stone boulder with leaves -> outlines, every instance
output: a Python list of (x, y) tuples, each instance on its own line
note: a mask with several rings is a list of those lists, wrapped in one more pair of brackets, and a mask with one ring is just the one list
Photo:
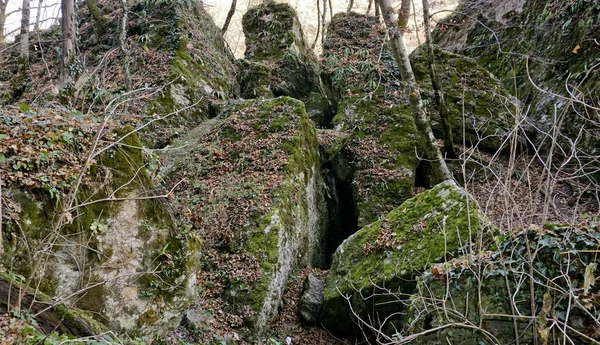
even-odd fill
[(490, 229), (489, 221), (479, 210), (477, 204), (468, 193), (451, 181), (447, 181), (406, 201), (383, 218), (361, 229), (343, 242), (334, 254), (332, 265), (326, 279), (323, 307), (320, 320), (324, 327), (334, 332), (343, 333), (353, 332), (360, 333), (360, 329), (368, 325), (376, 328), (403, 321), (406, 310), (393, 303), (414, 293), (420, 272), (431, 267), (438, 262), (443, 262), (470, 250), (472, 244), (485, 236)]
[(194, 277), (188, 277), (196, 262), (193, 258), (194, 242), (171, 216), (164, 204), (164, 196), (156, 195), (147, 171), (138, 133), (130, 126), (121, 127), (111, 122), (101, 122), (61, 107), (31, 108), (23, 105), (20, 109), (6, 109), (10, 116), (3, 117), (0, 126), (7, 129), (0, 142), (0, 150), (3, 191), (4, 215), (2, 230), (3, 244), (2, 265), (23, 276), (28, 287), (34, 288), (67, 305), (75, 305), (91, 312), (98, 320), (116, 331), (134, 334), (164, 335), (179, 323), (180, 313), (190, 302)]
[(529, 145), (543, 153), (558, 153), (561, 158), (568, 157), (564, 166), (575, 169), (580, 176), (597, 172), (597, 161), (600, 133), (598, 122), (598, 111), (600, 83), (598, 68), (600, 53), (598, 41), (600, 2), (596, 0), (557, 1), (532, 0), (500, 2), (487, 1), (485, 5), (478, 6), (469, 1), (462, 4), (455, 13), (439, 23), (434, 33), (435, 42), (443, 49), (469, 56), (502, 81), (506, 88), (522, 102), (519, 118), (521, 129), (528, 135)]
[[(176, 143), (161, 158), (163, 166), (161, 173), (169, 184), (182, 183), (176, 188), (172, 204), (189, 227), (202, 241), (202, 271), (198, 273), (198, 288), (204, 296), (211, 299), (207, 312), (222, 313), (218, 321), (223, 327), (232, 328), (251, 338), (267, 333), (269, 324), (277, 315), (287, 281), (292, 271), (308, 265), (323, 266), (321, 245), (324, 235), (324, 223), (322, 214), (324, 200), (322, 183), (319, 173), (318, 143), (314, 127), (307, 115), (303, 103), (288, 96), (272, 99), (236, 101), (224, 108), (221, 115), (202, 124)], [(209, 341), (214, 334), (204, 334), (202, 339)]]
[(352, 191), (350, 195), (355, 204), (355, 228), (360, 228), (378, 219), (381, 215), (386, 214), (412, 196), (416, 178), (415, 173), (419, 164), (420, 140), (406, 97), (398, 88), (400, 84), (390, 69), (395, 65), (391, 56), (379, 59), (383, 48), (385, 32), (376, 18), (354, 13), (335, 15), (329, 27), (324, 45), (322, 66), (325, 83), (337, 102), (337, 112), (332, 120), (333, 132), (323, 136), (337, 136), (336, 132), (348, 133), (348, 137), (333, 151), (327, 153), (333, 175), (351, 187)]

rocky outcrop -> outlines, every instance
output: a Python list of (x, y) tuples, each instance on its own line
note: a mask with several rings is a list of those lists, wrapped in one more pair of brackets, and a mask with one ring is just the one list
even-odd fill
[[(435, 69), (437, 75), (439, 87), (443, 93), (448, 110), (449, 122), (456, 144), (462, 145), (463, 141), (468, 146), (494, 153), (500, 149), (509, 150), (506, 144), (510, 130), (515, 125), (516, 117), (511, 111), (515, 108), (516, 100), (508, 93), (501, 82), (473, 59), (462, 55), (450, 53), (440, 49), (434, 49)], [(436, 105), (429, 71), (427, 51), (423, 46), (413, 52), (410, 56), (413, 71), (421, 89), (421, 94), (432, 122), (432, 128), (436, 136), (440, 138), (444, 135)], [(526, 140), (520, 140), (523, 144)]]
[[(478, 63), (500, 79), (509, 91), (523, 102), (520, 122), (530, 141), (530, 147), (545, 153), (568, 152), (577, 151), (578, 160), (588, 161), (598, 154), (600, 131), (597, 125), (598, 117), (597, 113), (599, 78), (596, 64), (600, 56), (600, 49), (596, 41), (600, 23), (595, 19), (600, 12), (600, 5), (583, 0), (567, 2), (530, 0), (526, 1), (466, 1), (458, 8), (456, 13), (439, 24), (435, 32), (435, 41), (444, 49), (473, 57)], [(581, 176), (595, 169), (585, 162), (582, 166)], [(565, 166), (576, 165), (569, 158), (565, 162)]]
[(131, 9), (136, 13), (141, 13), (139, 17), (134, 16), (128, 32), (132, 39), (138, 38), (144, 45), (144, 51), (150, 50), (167, 55), (167, 70), (160, 76), (167, 79), (161, 82), (166, 85), (152, 102), (146, 107), (146, 113), (156, 121), (149, 128), (147, 139), (153, 139), (150, 144), (154, 146), (164, 146), (174, 138), (186, 132), (186, 128), (192, 127), (213, 116), (212, 104), (228, 98), (233, 95), (236, 68), (234, 58), (222, 38), (221, 33), (200, 1), (181, 1), (172, 4), (168, 2), (143, 2)]
[(14, 312), (15, 316), (19, 314), (19, 310), (29, 314), (36, 323), (39, 329), (46, 334), (57, 332), (77, 337), (93, 337), (109, 330), (102, 324), (93, 319), (89, 314), (81, 310), (73, 308), (68, 308), (54, 301), (47, 295), (31, 288), (25, 290), (24, 277), (14, 273), (9, 275), (0, 272), (0, 313)]
[[(490, 224), (480, 212), (476, 203), (465, 191), (453, 182), (447, 181), (405, 202), (382, 219), (363, 228), (343, 242), (334, 254), (332, 266), (327, 276), (324, 297), (324, 304), (320, 319), (324, 327), (334, 332), (348, 334), (351, 330), (358, 331), (357, 317), (377, 328), (386, 327), (401, 320), (402, 307), (393, 301), (413, 293), (417, 285), (417, 278), (421, 270), (429, 268), (436, 262), (442, 262), (469, 249), (473, 241), (487, 235)], [(387, 318), (385, 325), (376, 323)]]
[[(69, 203), (71, 194), (62, 194), (56, 187), (51, 198), (41, 191), (21, 186), (12, 186), (5, 195), (11, 202), (12, 222), (5, 228), (16, 240), (6, 248), (8, 255), (2, 258), (4, 264), (30, 280), (30, 284), (66, 305), (76, 304), (80, 308), (91, 312), (101, 322), (118, 332), (162, 336), (179, 324), (181, 311), (189, 305), (195, 276), (188, 276), (194, 269), (195, 261), (191, 254), (194, 249), (194, 242), (180, 231), (163, 203), (152, 196), (151, 183), (147, 173), (138, 135), (131, 127), (123, 127), (112, 137), (117, 143), (103, 154), (98, 155), (78, 186), (76, 199)], [(59, 171), (69, 176), (80, 172), (63, 166)]]
[(300, 300), (299, 309), (301, 320), (312, 325), (317, 322), (323, 303), (324, 281), (309, 273), (304, 283), (302, 296)]
[(308, 113), (317, 124), (323, 124), (322, 113), (328, 111), (329, 104), (322, 90), (319, 74), (319, 67), (315, 56), (305, 39), (295, 10), (288, 4), (273, 2), (267, 2), (250, 9), (244, 15), (242, 24), (246, 41), (245, 59), (240, 64), (246, 68), (241, 68), (239, 78), (242, 97), (253, 98), (269, 95), (264, 90), (270, 90), (274, 96), (289, 96), (304, 101)]
[(168, 168), (163, 172), (170, 181), (183, 181), (173, 204), (191, 228), (201, 239), (205, 248), (204, 270), (199, 275), (199, 288), (209, 292), (219, 285), (218, 294), (224, 301), (228, 316), (222, 318), (222, 322), (232, 319), (236, 320), (236, 326), (250, 328), (257, 335), (264, 331), (277, 313), (289, 275), (294, 269), (308, 265), (323, 266), (320, 246), (324, 233), (322, 218), (323, 203), (322, 184), (318, 171), (319, 166), (318, 145), (314, 127), (308, 117), (302, 102), (288, 97), (236, 102), (223, 110), (223, 115), (203, 124), (175, 145), (173, 150), (165, 154), (165, 164)]

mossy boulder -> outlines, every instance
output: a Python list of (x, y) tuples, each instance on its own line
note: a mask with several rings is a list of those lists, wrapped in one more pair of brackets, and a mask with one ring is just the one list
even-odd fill
[[(532, 343), (536, 332), (539, 339), (550, 342), (561, 342), (565, 340), (563, 331), (552, 332), (554, 325), (568, 323), (567, 335), (573, 343), (593, 343), (599, 340), (598, 321), (592, 319), (600, 309), (600, 302), (597, 297), (599, 288), (594, 282), (598, 269), (596, 254), (600, 238), (593, 222), (579, 225), (559, 224), (547, 224), (542, 228), (537, 226), (498, 238), (492, 249), (472, 255), (462, 256), (448, 262), (437, 265), (419, 278), (417, 292), (408, 301), (407, 322), (398, 328), (411, 331), (415, 334), (440, 327), (438, 331), (431, 332), (415, 339), (414, 344), (437, 344), (456, 341), (465, 344), (497, 343), (502, 344), (513, 343), (518, 338), (521, 343)], [(535, 317), (535, 329), (530, 318)], [(572, 297), (575, 292), (578, 297), (575, 301)], [(535, 305), (535, 315), (530, 310)], [(476, 326), (470, 328), (463, 325)]]
[[(134, 14), (129, 33), (143, 44), (145, 51), (152, 51), (165, 56), (168, 69), (164, 70), (166, 66), (158, 66), (157, 72), (164, 79), (161, 84), (167, 84), (147, 107), (146, 112), (155, 122), (149, 128), (150, 135), (144, 138), (155, 146), (164, 146), (174, 138), (185, 133), (186, 128), (192, 127), (212, 116), (211, 103), (217, 103), (233, 94), (236, 67), (234, 57), (225, 43), (219, 30), (200, 1), (159, 2), (143, 1), (131, 9)], [(147, 62), (136, 60), (140, 64), (157, 63), (151, 60)], [(145, 54), (140, 59), (146, 58)]]
[[(478, 63), (500, 79), (508, 90), (522, 102), (520, 121), (534, 149), (544, 153), (564, 151), (570, 155), (573, 149), (578, 152), (578, 160), (590, 161), (585, 157), (594, 157), (598, 155), (600, 132), (597, 122), (597, 108), (600, 85), (599, 73), (594, 67), (600, 58), (600, 50), (596, 42), (600, 25), (597, 19), (600, 12), (600, 2), (584, 0), (566, 2), (554, 1), (531, 0), (523, 2), (519, 1), (496, 2), (486, 6), (470, 6), (467, 2), (457, 9), (456, 13), (438, 24), (434, 34), (435, 40), (441, 48), (473, 57)], [(583, 173), (596, 170), (597, 165), (583, 164)], [(563, 132), (556, 137), (557, 129)], [(569, 161), (564, 166), (571, 166)]]
[(412, 196), (415, 179), (415, 172), (419, 163), (420, 139), (408, 104), (394, 87), (394, 76), (379, 57), (383, 41), (384, 33), (376, 18), (354, 13), (336, 14), (329, 28), (324, 47), (323, 58), (323, 73), (329, 89), (336, 99), (337, 111), (332, 123), (334, 130), (349, 133), (349, 138), (344, 141), (344, 146), (326, 155), (330, 160), (333, 171), (337, 177), (352, 186), (354, 199), (356, 207), (355, 214), (359, 228), (377, 220), (381, 215), (386, 214)]
[[(495, 152), (502, 147), (516, 121), (513, 113), (516, 101), (506, 90), (501, 82), (473, 59), (462, 55), (452, 53), (436, 48), (434, 52), (435, 66), (439, 87), (444, 96), (448, 109), (449, 123), (456, 144), (463, 144), (463, 138), (466, 145), (491, 152)], [(422, 46), (409, 55), (415, 76), (422, 90), (423, 101), (432, 121), (432, 128), (437, 137), (443, 137), (443, 131), (440, 121), (439, 112), (436, 104), (427, 61), (428, 57), (426, 47)]]
[(446, 181), (408, 200), (391, 212), (384, 218), (364, 227), (344, 241), (334, 254), (331, 268), (326, 279), (326, 283), (321, 321), (325, 328), (335, 332), (346, 334), (356, 331), (356, 321), (351, 310), (364, 320), (381, 320), (394, 314), (390, 321), (399, 317), (397, 306), (385, 303), (397, 298), (390, 292), (403, 296), (414, 292), (420, 272), (434, 264), (458, 255), (463, 251), (469, 250), (472, 242), (486, 234), (490, 225), (487, 219), (480, 212), (477, 204), (468, 193), (451, 181)]
[[(269, 1), (250, 9), (243, 17), (242, 23), (246, 41), (245, 59), (265, 66), (271, 71), (268, 75), (270, 83), (266, 85), (263, 80), (267, 75), (250, 71), (241, 71), (240, 82), (242, 89), (246, 89), (250, 85), (255, 84), (268, 86), (275, 96), (290, 96), (305, 101), (313, 98), (312, 102), (307, 102), (306, 107), (311, 116), (315, 97), (320, 99), (316, 103), (324, 102), (329, 106), (321, 87), (319, 75), (319, 66), (315, 56), (305, 39), (295, 10), (288, 4)], [(261, 95), (260, 91), (242, 93), (243, 96)], [(319, 105), (315, 103), (315, 112), (324, 111)]]
[(195, 247), (193, 239), (188, 238), (185, 228), (179, 227), (162, 201), (153, 196), (151, 182), (145, 169), (145, 162), (138, 134), (130, 125), (115, 131), (114, 145), (96, 158), (79, 185), (75, 200), (67, 205), (68, 196), (55, 196), (54, 201), (38, 190), (11, 188), (8, 194), (11, 200), (14, 223), (5, 228), (16, 239), (6, 247), (8, 256), (2, 258), (4, 264), (32, 281), (31, 285), (54, 298), (92, 312), (95, 318), (115, 331), (137, 335), (163, 336), (180, 323), (180, 312), (189, 306), (194, 278), (188, 276), (197, 263), (191, 255)]
[(238, 60), (239, 71), (238, 80), (240, 86), (240, 96), (246, 99), (261, 98), (273, 98), (273, 93), (270, 88), (271, 80), (271, 68), (260, 62), (254, 62), (243, 59)]
[(307, 115), (303, 103), (290, 97), (230, 102), (219, 116), (191, 131), (189, 135), (174, 144), (175, 152), (167, 151), (163, 159), (168, 168), (163, 171), (168, 183), (175, 183), (185, 179), (175, 193), (173, 204), (181, 217), (202, 240), (204, 250), (203, 271), (199, 273), (198, 287), (202, 292), (221, 302), (226, 313), (218, 322), (237, 320), (234, 325), (243, 334), (253, 337), (268, 331), (268, 325), (276, 316), (289, 275), (296, 269), (308, 265), (323, 266), (319, 247), (324, 235), (322, 215), (323, 205), (322, 183), (318, 174), (319, 164), (318, 143), (314, 126)]

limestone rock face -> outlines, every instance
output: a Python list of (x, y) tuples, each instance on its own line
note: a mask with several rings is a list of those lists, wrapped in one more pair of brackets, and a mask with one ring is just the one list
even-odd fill
[[(580, 151), (579, 158), (594, 157), (598, 155), (600, 132), (597, 115), (598, 93), (600, 86), (599, 73), (592, 68), (600, 57), (600, 50), (595, 42), (599, 28), (597, 17), (600, 10), (597, 3), (591, 5), (585, 0), (569, 2), (550, 2), (541, 0), (519, 1), (498, 1), (466, 2), (459, 7), (456, 14), (441, 22), (434, 33), (435, 41), (441, 48), (469, 56), (501, 80), (507, 89), (523, 103), (523, 110), (520, 118), (532, 146), (546, 153), (559, 144), (562, 151), (571, 152), (573, 147)], [(552, 139), (559, 128), (565, 136)], [(584, 172), (595, 169), (584, 166)]]
[(183, 1), (174, 3), (164, 2), (143, 2), (131, 8), (134, 14), (128, 34), (139, 38), (144, 44), (144, 49), (165, 56), (167, 66), (158, 66), (165, 71), (156, 70), (163, 76), (165, 86), (149, 104), (146, 109), (147, 115), (162, 119), (149, 126), (147, 139), (152, 146), (164, 146), (172, 140), (186, 132), (186, 128), (196, 126), (211, 116), (211, 104), (229, 98), (233, 93), (236, 69), (235, 60), (222, 38), (220, 30), (216, 26), (201, 1)]
[(252, 334), (260, 334), (276, 316), (290, 272), (305, 265), (322, 266), (323, 258), (319, 247), (324, 235), (321, 213), (324, 208), (323, 189), (318, 170), (319, 166), (318, 143), (314, 127), (308, 117), (302, 102), (288, 97), (233, 102), (223, 110), (222, 116), (213, 119), (190, 131), (189, 135), (174, 144), (174, 150), (165, 155), (164, 162), (169, 168), (163, 172), (171, 184), (186, 178), (173, 205), (192, 230), (201, 237), (205, 250), (205, 266), (199, 277), (199, 288), (210, 292), (215, 286), (223, 287), (218, 293), (224, 301), (228, 319), (239, 320), (237, 326), (252, 329)]
[[(324, 295), (324, 304), (320, 319), (324, 326), (331, 331), (347, 333), (355, 328), (354, 313), (364, 320), (382, 320), (386, 317), (401, 311), (396, 304), (384, 303), (392, 301), (397, 297), (385, 293), (412, 294), (417, 284), (416, 278), (422, 270), (458, 254), (469, 246), (470, 240), (483, 236), (489, 225), (488, 221), (479, 211), (476, 202), (462, 189), (453, 182), (447, 181), (405, 202), (382, 219), (363, 228), (343, 242), (334, 254), (332, 265), (327, 277)], [(396, 321), (400, 316), (393, 316), (389, 322)], [(375, 309), (376, 316), (369, 314)], [(350, 296), (349, 302), (344, 296)]]
[(261, 64), (260, 70), (267, 70), (260, 75), (253, 72), (256, 68), (251, 68), (241, 71), (240, 86), (242, 90), (242, 96), (252, 98), (263, 95), (259, 88), (253, 85), (264, 85), (264, 82), (256, 82), (267, 76), (270, 81), (269, 87), (275, 96), (290, 96), (304, 101), (317, 96), (324, 99), (319, 77), (319, 66), (313, 53), (304, 38), (301, 26), (294, 9), (286, 4), (275, 2), (267, 2), (256, 7), (249, 9), (243, 17), (243, 28), (246, 39), (246, 46), (245, 59), (252, 62)]
[[(463, 132), (466, 146), (474, 147), (494, 153), (500, 149), (515, 121), (511, 110), (515, 107), (513, 98), (506, 90), (501, 82), (473, 59), (462, 55), (450, 53), (439, 49), (434, 49), (435, 65), (439, 86), (444, 96), (449, 113), (450, 126), (453, 132), (453, 136), (456, 144), (463, 145)], [(432, 127), (436, 137), (443, 138), (443, 132), (440, 122), (439, 113), (435, 102), (428, 64), (426, 47), (422, 46), (413, 51), (410, 58), (414, 73), (421, 89), (421, 93), (432, 122)]]
[[(66, 212), (64, 223), (58, 226), (54, 223), (59, 216), (52, 201), (26, 189), (12, 189), (8, 194), (19, 207), (18, 226), (23, 230), (22, 237), (29, 243), (27, 248), (15, 247), (7, 259), (12, 256), (13, 268), (25, 276), (32, 275), (34, 286), (39, 286), (40, 290), (67, 305), (76, 304), (79, 308), (92, 312), (95, 318), (117, 332), (138, 335), (164, 336), (181, 321), (181, 313), (189, 304), (194, 295), (193, 286), (196, 278), (191, 273), (195, 268), (194, 241), (178, 230), (176, 223), (161, 201), (142, 197), (150, 194), (151, 183), (146, 170), (139, 137), (132, 127), (128, 126), (117, 131), (116, 136), (123, 146), (117, 145), (98, 157), (84, 178), (78, 192), (76, 207)], [(30, 257), (28, 251), (35, 249), (47, 252), (41, 265)], [(36, 272), (31, 272), (33, 266), (38, 268)]]
[(182, 321), (182, 325), (193, 331), (202, 333), (211, 332), (212, 330), (211, 324), (214, 323), (213, 317), (207, 313), (201, 310), (190, 309), (190, 310), (185, 311)]

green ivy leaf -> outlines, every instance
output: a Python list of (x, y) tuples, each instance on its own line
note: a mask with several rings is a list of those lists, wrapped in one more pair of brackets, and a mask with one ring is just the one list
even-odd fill
[(72, 140), (74, 137), (73, 133), (68, 131), (64, 131), (61, 137), (61, 139), (63, 142), (68, 144), (72, 142)]

